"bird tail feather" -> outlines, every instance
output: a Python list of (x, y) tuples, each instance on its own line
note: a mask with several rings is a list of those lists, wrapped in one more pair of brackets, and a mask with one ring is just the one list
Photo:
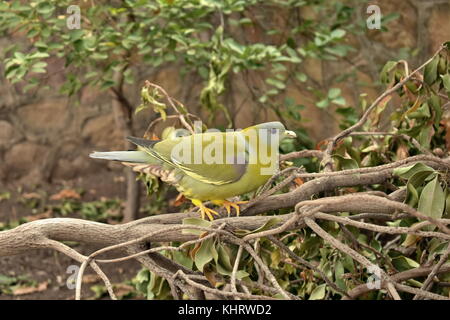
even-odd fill
[(124, 162), (143, 163), (147, 163), (152, 162), (152, 157), (147, 153), (143, 151), (113, 151), (109, 152), (94, 152), (89, 155), (91, 158), (118, 161)]

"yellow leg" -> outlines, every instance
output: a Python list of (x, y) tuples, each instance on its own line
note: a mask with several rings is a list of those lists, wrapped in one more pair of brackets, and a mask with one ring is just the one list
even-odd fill
[(195, 206), (199, 208), (201, 215), (202, 219), (205, 219), (205, 213), (211, 221), (215, 219), (214, 218), (212, 214), (219, 215), (219, 213), (211, 209), (206, 207), (200, 200), (196, 199), (191, 199), (191, 201)]
[(237, 216), (241, 215), (240, 214), (240, 209), (239, 204), (244, 204), (248, 202), (249, 201), (243, 201), (231, 202), (227, 200), (212, 200), (213, 203), (217, 205), (224, 206), (227, 211), (227, 214), (230, 215), (231, 211), (231, 207), (233, 207), (236, 211)]

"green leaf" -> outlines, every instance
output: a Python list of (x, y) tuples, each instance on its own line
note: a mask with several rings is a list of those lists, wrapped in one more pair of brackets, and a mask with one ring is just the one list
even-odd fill
[(326, 291), (326, 284), (322, 284), (318, 286), (312, 291), (312, 292), (309, 298), (309, 300), (320, 300), (324, 299)]
[(450, 216), (450, 191), (449, 193), (447, 188), (447, 193), (448, 193), (446, 197), (446, 207), (445, 209), (447, 216)]
[(37, 6), (36, 9), (38, 13), (45, 15), (49, 14), (53, 12), (55, 8), (53, 4), (49, 1), (42, 1), (44, 2), (40, 2)]
[(380, 74), (380, 78), (383, 83), (389, 83), (390, 79), (389, 78), (389, 72), (393, 70), (398, 63), (397, 61), (388, 61), (384, 66)]
[[(185, 225), (193, 225), (203, 227), (211, 227), (212, 223), (208, 221), (198, 218), (186, 218), (182, 220), (182, 224)], [(189, 234), (200, 235), (205, 232), (205, 231), (194, 229), (183, 229), (182, 234)]]
[(240, 280), (244, 278), (249, 276), (249, 273), (245, 272), (247, 271), (242, 270), (238, 270), (236, 273), (236, 278)]
[(90, 291), (91, 289), (94, 293), (94, 299), (99, 299), (103, 297), (107, 292), (107, 290), (105, 286), (103, 285), (94, 285), (90, 287)]
[(445, 250), (447, 249), (448, 243), (449, 242), (444, 241), (441, 239), (434, 238), (432, 239), (431, 239), (428, 246), (430, 254), (444, 254)]
[[(428, 103), (432, 110), (433, 110), (434, 116), (434, 124), (437, 129), (438, 127), (442, 117), (442, 111), (440, 98), (436, 95), (435, 94), (431, 94), (431, 96), (428, 100)], [(450, 98), (450, 90), (448, 93), (448, 94)]]
[(434, 132), (433, 125), (431, 124), (429, 125), (428, 125), (420, 131), (419, 135), (417, 139), (420, 145), (426, 149), (429, 149), (430, 147), (431, 140), (434, 134)]
[(179, 251), (173, 251), (173, 255), (174, 261), (180, 264), (189, 269), (192, 269), (193, 263), (192, 259), (185, 255), (183, 252)]
[(442, 80), (443, 80), (443, 84), (449, 98), (450, 98), (450, 74), (447, 73), (447, 74), (441, 76)]
[(341, 94), (341, 89), (339, 88), (331, 88), (328, 93), (328, 98), (331, 99), (331, 100), (336, 98), (340, 96)]
[(295, 73), (295, 77), (301, 82), (306, 82), (307, 80), (307, 75), (304, 73)]
[(347, 290), (347, 287), (343, 278), (343, 275), (345, 272), (344, 266), (342, 261), (341, 260), (337, 260), (335, 266), (335, 272), (334, 277), (335, 275), (335, 281), (338, 287), (345, 291)]
[(353, 51), (356, 50), (352, 47), (348, 45), (340, 45), (342, 44), (332, 47), (328, 47), (324, 49), (327, 52), (333, 55), (340, 57), (345, 57), (349, 51)]
[(141, 269), (136, 276), (135, 279), (137, 282), (138, 283), (143, 283), (149, 281), (150, 275), (150, 273), (148, 269)]
[(418, 192), (414, 186), (412, 184), (408, 183), (407, 186), (407, 199), (406, 203), (412, 207), (415, 207), (417, 204), (419, 200), (419, 196)]
[(231, 275), (233, 267), (231, 263), (230, 255), (229, 254), (226, 248), (222, 244), (218, 244), (216, 248), (215, 249), (217, 250), (217, 254), (214, 258), (216, 263), (217, 272), (218, 272), (223, 275)]
[(432, 168), (428, 166), (421, 163), (416, 163), (416, 164), (409, 166), (405, 167), (397, 168), (393, 170), (393, 174), (401, 177), (407, 179), (411, 178), (414, 175), (418, 172), (423, 171), (434, 172), (436, 171)]
[(96, 52), (92, 54), (91, 53), (90, 57), (95, 60), (103, 60), (108, 58), (108, 55), (105, 53)]
[(420, 267), (420, 264), (413, 260), (407, 257), (403, 256), (399, 256), (392, 259), (392, 263), (397, 270), (400, 271), (404, 271), (415, 268)]
[(47, 63), (42, 61), (41, 61), (34, 64), (31, 69), (32, 72), (40, 73), (44, 73), (46, 72), (45, 68), (47, 65)]
[(433, 170), (423, 170), (417, 172), (408, 180), (408, 184), (409, 184), (416, 188), (420, 186), (425, 182), (431, 180), (429, 178), (431, 174), (433, 178), (434, 177), (438, 174)]
[(239, 229), (235, 231), (235, 233), (241, 236), (245, 236), (246, 235), (263, 231), (270, 229), (273, 226), (277, 224), (280, 220), (279, 218), (272, 218), (270, 219), (260, 227), (252, 231)]
[(214, 244), (214, 239), (209, 238), (211, 239), (204, 240), (201, 244), (201, 245), (200, 249), (196, 252), (195, 257), (195, 264), (199, 270), (203, 272), (203, 269), (206, 264), (212, 260), (213, 260), (213, 255), (212, 248)]
[[(405, 239), (401, 245), (401, 246), (408, 247), (415, 245), (420, 238), (419, 236), (412, 234), (407, 234), (405, 238)], [(413, 227), (419, 223), (418, 221), (418, 223), (414, 223), (414, 224), (410, 226)]]
[[(419, 199), (418, 210), (422, 213), (430, 217), (437, 219), (441, 218), (445, 207), (445, 194), (439, 182), (438, 175), (433, 180), (428, 183), (423, 189)], [(425, 227), (428, 230), (432, 230), (436, 227), (433, 225)]]
[(346, 33), (346, 31), (342, 29), (336, 29), (332, 31), (330, 35), (333, 38), (338, 38), (336, 39), (344, 37)]
[(16, 52), (15, 51), (14, 56), (17, 60), (17, 64), (18, 62), (19, 64), (23, 62), (26, 58), (24, 54), (20, 52)]
[(328, 99), (324, 99), (316, 103), (316, 106), (320, 108), (325, 108), (329, 106), (329, 101)]
[(286, 87), (284, 83), (276, 79), (272, 78), (268, 78), (267, 80), (266, 78), (266, 82), (271, 85), (272, 85), (281, 90), (282, 90)]
[(68, 34), (69, 34), (70, 38), (71, 41), (74, 42), (80, 39), (84, 34), (84, 30), (82, 29), (76, 29), (74, 30), (70, 30)]
[(341, 97), (337, 97), (337, 98), (332, 100), (331, 102), (338, 105), (343, 106), (347, 105), (346, 104), (346, 101), (344, 97), (340, 96)]
[(40, 51), (36, 52), (29, 56), (28, 59), (38, 59), (45, 58), (49, 57), (49, 54), (45, 52), (41, 52)]
[(36, 48), (45, 50), (46, 49), (48, 48), (48, 44), (42, 41), (36, 41), (34, 44)]
[(0, 285), (10, 285), (15, 283), (16, 281), (17, 283), (17, 278), (7, 276), (0, 274)]
[(385, 25), (389, 22), (394, 20), (400, 17), (400, 14), (396, 12), (394, 12), (384, 15), (383, 16), (381, 20), (383, 25)]
[(424, 71), (424, 80), (428, 85), (432, 85), (435, 81), (437, 78), (437, 69), (439, 61), (439, 56), (436, 56), (430, 63), (425, 66)]
[(336, 154), (337, 155), (333, 155), (333, 158), (337, 160), (338, 168), (341, 170), (355, 169), (359, 168), (357, 161), (351, 158), (345, 158), (341, 156)]

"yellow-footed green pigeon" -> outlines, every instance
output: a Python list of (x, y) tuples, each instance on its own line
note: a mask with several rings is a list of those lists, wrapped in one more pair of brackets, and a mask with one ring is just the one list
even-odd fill
[(133, 137), (126, 138), (138, 146), (138, 151), (93, 152), (90, 157), (94, 158), (120, 161), (137, 171), (159, 177), (163, 181), (173, 185), (199, 209), (203, 219), (207, 216), (213, 221), (213, 214), (219, 214), (204, 205), (203, 201), (210, 201), (214, 204), (224, 206), (229, 214), (232, 206), (239, 213), (239, 204), (244, 202), (231, 202), (226, 199), (247, 193), (256, 189), (267, 182), (272, 175), (278, 171), (278, 158), (279, 144), (282, 139), (296, 136), (294, 132), (286, 130), (281, 122), (268, 122), (249, 127), (240, 131), (195, 133), (190, 134), (183, 130), (173, 130), (162, 140), (150, 140)]

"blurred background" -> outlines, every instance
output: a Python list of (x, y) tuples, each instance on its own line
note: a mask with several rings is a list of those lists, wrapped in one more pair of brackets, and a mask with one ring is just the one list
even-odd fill
[[(149, 123), (161, 116), (152, 108), (138, 109), (145, 79), (162, 87), (210, 128), (241, 128), (265, 121), (280, 120), (299, 137), (294, 144), (282, 146), (283, 152), (320, 147), (323, 140), (355, 122), (365, 106), (384, 90), (379, 75), (387, 61), (405, 59), (412, 69), (424, 62), (444, 42), (450, 39), (450, 0), (424, 0), (376, 1), (354, 0), (227, 1), (161, 0), (157, 1), (3, 1), (0, 5), (0, 219), (0, 231), (25, 222), (48, 217), (77, 217), (111, 223), (119, 223), (152, 214), (180, 211), (172, 204), (176, 194), (146, 196), (145, 187), (119, 164), (92, 160), (87, 155), (92, 151), (122, 150), (131, 148), (123, 138), (128, 135), (143, 136)], [(21, 298), (71, 298), (74, 292), (66, 287), (67, 267), (73, 262), (57, 253), (43, 250), (31, 255), (0, 259), (0, 299)], [(115, 265), (109, 270), (124, 296), (133, 296), (132, 279), (140, 267), (131, 261), (119, 266)], [(105, 289), (95, 285), (97, 280), (92, 275), (90, 296), (101, 297)], [(159, 136), (166, 125), (180, 125), (169, 120), (156, 127), (154, 134)], [(80, 251), (93, 249), (81, 246)]]

